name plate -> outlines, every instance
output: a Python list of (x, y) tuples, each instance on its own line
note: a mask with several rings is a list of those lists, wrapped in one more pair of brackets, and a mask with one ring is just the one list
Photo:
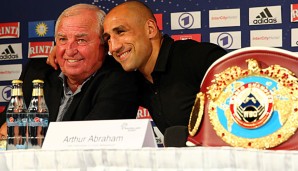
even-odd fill
[(145, 147), (157, 147), (156, 141), (154, 135), (152, 128), (151, 123), (149, 119), (129, 119), (125, 120), (108, 120), (86, 121), (51, 122), (50, 124), (42, 147), (42, 149), (51, 150), (76, 149), (101, 149), (105, 148), (114, 149), (135, 149)]

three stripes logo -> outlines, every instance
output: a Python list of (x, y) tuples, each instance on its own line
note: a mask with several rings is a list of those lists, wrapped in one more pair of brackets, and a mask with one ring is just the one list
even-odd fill
[(277, 23), (277, 18), (273, 17), (273, 16), (267, 7), (264, 9), (263, 9), (262, 13), (261, 11), (259, 15), (257, 15), (255, 20), (253, 20), (253, 23), (257, 25), (258, 24), (273, 24)]
[(0, 56), (0, 60), (6, 60), (19, 59), (19, 56), (15, 51), (12, 46), (13, 45), (8, 45), (8, 47), (2, 51), (1, 55)]

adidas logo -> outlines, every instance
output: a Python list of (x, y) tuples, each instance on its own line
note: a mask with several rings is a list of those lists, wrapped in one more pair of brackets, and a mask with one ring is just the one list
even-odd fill
[(13, 59), (17, 59), (19, 58), (17, 53), (16, 55), (15, 52), (11, 45), (10, 45), (1, 53), (0, 58), (0, 60), (6, 60)]
[(277, 19), (273, 17), (271, 13), (268, 8), (266, 8), (255, 18), (257, 19), (253, 20), (253, 23), (256, 24), (272, 24), (277, 23)]

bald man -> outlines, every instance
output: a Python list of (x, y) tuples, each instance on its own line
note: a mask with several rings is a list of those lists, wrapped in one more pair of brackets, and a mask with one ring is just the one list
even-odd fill
[(132, 71), (137, 70), (142, 73), (144, 77), (143, 84), (143, 96), (142, 106), (147, 108), (158, 128), (163, 132), (170, 126), (183, 125), (187, 126), (196, 95), (199, 91), (201, 82), (206, 71), (213, 61), (226, 54), (225, 50), (216, 45), (208, 43), (200, 43), (193, 40), (187, 40), (175, 41), (167, 35), (162, 35), (152, 12), (146, 5), (138, 1), (129, 1), (119, 5), (111, 10), (104, 19), (104, 40), (108, 42), (110, 54), (119, 62), (126, 71)]

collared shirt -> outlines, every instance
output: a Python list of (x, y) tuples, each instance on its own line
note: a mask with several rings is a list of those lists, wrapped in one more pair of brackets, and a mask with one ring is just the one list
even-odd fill
[(195, 100), (196, 95), (200, 89), (200, 85), (205, 73), (210, 65), (217, 59), (226, 53), (226, 51), (218, 46), (210, 43), (200, 43), (193, 40), (174, 41), (173, 39), (166, 35), (165, 34), (163, 41), (153, 72), (152, 71), (153, 84), (146, 80), (144, 82), (142, 106), (147, 108), (155, 123), (163, 134), (167, 127), (181, 125), (187, 126), (189, 119), (191, 110)]
[(66, 80), (66, 76), (61, 72), (59, 76), (59, 77), (63, 83), (63, 94), (60, 105), (58, 114), (56, 122), (57, 121), (62, 121), (64, 115), (68, 109), (75, 95), (80, 93), (83, 86), (90, 78), (90, 77), (86, 80), (82, 83), (84, 84), (78, 86), (77, 90), (73, 93), (67, 84)]

